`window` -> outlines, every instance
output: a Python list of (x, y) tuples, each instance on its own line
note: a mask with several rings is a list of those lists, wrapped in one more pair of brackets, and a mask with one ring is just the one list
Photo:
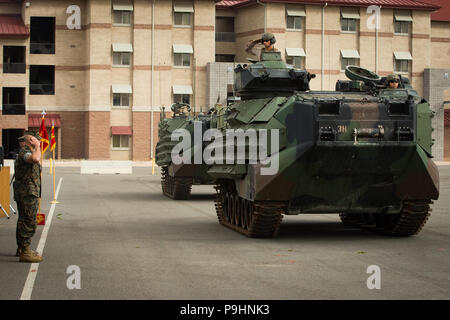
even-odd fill
[(296, 30), (302, 30), (302, 17), (298, 16), (287, 16), (287, 21), (286, 23), (287, 29)]
[(125, 66), (129, 66), (131, 63), (131, 54), (133, 50), (132, 44), (128, 43), (113, 43), (112, 45), (113, 57), (113, 65), (118, 66), (122, 65)]
[(302, 30), (303, 28), (303, 18), (306, 16), (305, 11), (303, 7), (288, 7), (286, 10), (286, 28), (289, 30)]
[(413, 21), (411, 13), (409, 10), (396, 10), (398, 11), (394, 11), (394, 33), (397, 34), (409, 34), (409, 26), (412, 21)]
[(30, 65), (29, 95), (55, 95), (55, 66), (47, 65)]
[(191, 13), (181, 12), (174, 12), (174, 25), (191, 26)]
[(304, 61), (304, 57), (306, 56), (305, 52), (303, 48), (286, 48), (286, 62), (289, 64), (293, 65), (295, 68), (302, 69), (305, 67), (303, 65)]
[(130, 105), (130, 94), (126, 93), (113, 93), (113, 106), (116, 107), (129, 107)]
[(3, 87), (2, 90), (2, 115), (25, 115), (25, 88)]
[(396, 72), (405, 73), (409, 72), (409, 60), (395, 60), (395, 64), (394, 71)]
[(123, 65), (128, 66), (130, 65), (131, 57), (131, 53), (125, 52), (114, 52), (113, 55), (113, 65)]
[(128, 149), (129, 147), (129, 135), (113, 135), (112, 138), (112, 148), (115, 149)]
[(193, 4), (189, 2), (175, 2), (173, 6), (173, 21), (174, 25), (179, 26), (191, 26), (192, 22), (192, 15), (194, 11), (193, 6)]
[(358, 22), (360, 18), (359, 8), (346, 7), (342, 7), (344, 8), (341, 8), (341, 31), (344, 32), (356, 32), (357, 30)]
[(113, 24), (126, 25), (131, 25), (131, 16), (132, 12), (130, 11), (114, 11), (113, 16)]
[(174, 103), (185, 103), (190, 104), (190, 95), (188, 94), (175, 94), (173, 95), (174, 99)]
[(173, 102), (176, 103), (185, 103), (190, 104), (190, 98), (193, 93), (192, 87), (188, 85), (174, 85), (172, 86), (173, 92)]
[(360, 56), (358, 51), (353, 49), (341, 49), (341, 70), (344, 71), (346, 67), (350, 65), (354, 65), (358, 66), (359, 62)]
[(3, 73), (26, 73), (25, 54), (25, 46), (3, 46)]
[(394, 71), (397, 72), (401, 73), (405, 73), (409, 72), (409, 61), (412, 61), (412, 56), (410, 52), (401, 52), (398, 51), (394, 52)]
[(287, 63), (292, 65), (296, 68), (301, 69), (303, 69), (303, 58), (300, 56), (286, 56), (286, 61)]
[(174, 65), (177, 66), (182, 66), (186, 67), (190, 66), (190, 54), (188, 53), (174, 53)]
[(235, 40), (234, 23), (234, 17), (216, 17), (215, 34), (215, 39), (216, 41), (227, 42), (234, 42)]
[(342, 18), (341, 21), (341, 31), (348, 32), (356, 32), (356, 20), (354, 19), (350, 19)]
[(179, 66), (188, 67), (190, 66), (191, 54), (193, 54), (193, 49), (191, 45), (182, 45), (174, 44), (173, 46), (174, 58), (174, 66)]
[(132, 1), (128, 0), (113, 0), (113, 24), (116, 25), (131, 25), (132, 15), (133, 10), (134, 10), (133, 6)]
[(341, 63), (341, 70), (345, 70), (346, 67), (350, 65), (358, 65), (358, 60), (360, 59), (352, 58), (342, 58)]
[(55, 54), (55, 17), (30, 17), (30, 54)]
[(131, 85), (125, 84), (112, 84), (112, 103), (113, 107), (118, 107), (116, 108), (124, 107), (128, 107), (131, 105), (131, 101), (132, 89)]
[(405, 21), (395, 21), (394, 24), (394, 33), (397, 34), (408, 34), (409, 32), (409, 22)]

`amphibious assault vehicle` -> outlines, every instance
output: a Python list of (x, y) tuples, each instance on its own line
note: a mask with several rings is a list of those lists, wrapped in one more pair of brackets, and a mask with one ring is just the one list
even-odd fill
[(156, 164), (161, 167), (161, 183), (163, 194), (175, 200), (182, 200), (189, 199), (191, 191), (192, 185), (202, 185), (213, 184), (213, 180), (206, 172), (208, 167), (202, 163), (195, 163), (191, 157), (189, 163), (173, 163), (172, 151), (180, 142), (176, 139), (171, 140), (174, 136), (179, 138), (183, 137), (175, 130), (181, 130), (188, 134), (189, 141), (191, 146), (189, 152), (194, 156), (194, 132), (195, 124), (200, 127), (201, 131), (207, 130), (210, 127), (211, 117), (221, 111), (221, 107), (211, 111), (207, 114), (200, 114), (195, 116), (190, 113), (191, 108), (188, 104), (180, 103), (176, 103), (171, 106), (173, 114), (172, 118), (165, 118), (165, 109), (161, 110), (158, 130), (159, 140), (156, 146)]
[[(223, 150), (234, 150), (234, 155), (225, 154), (234, 161), (212, 164), (207, 173), (217, 181), (215, 205), (219, 223), (249, 237), (274, 237), (278, 233), (283, 215), (294, 215), (306, 213), (337, 213), (345, 225), (370, 228), (389, 235), (408, 236), (418, 234), (430, 215), (430, 203), (439, 196), (439, 179), (438, 170), (432, 159), (431, 121), (433, 114), (428, 103), (413, 90), (406, 78), (401, 78), (399, 89), (387, 89), (381, 77), (371, 71), (354, 66), (347, 67), (346, 74), (350, 80), (337, 81), (336, 91), (309, 91), (309, 82), (314, 76), (306, 71), (296, 69), (282, 62), (279, 51), (262, 53), (261, 61), (250, 65), (238, 65), (235, 70), (235, 88), (242, 100), (232, 105), (225, 117), (226, 124), (220, 128), (224, 135)], [(238, 131), (244, 131), (244, 139), (235, 143)], [(246, 148), (244, 153), (237, 151), (240, 147)]]

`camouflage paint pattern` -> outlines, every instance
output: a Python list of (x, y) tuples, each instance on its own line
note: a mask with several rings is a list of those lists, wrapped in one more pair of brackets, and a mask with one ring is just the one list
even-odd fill
[[(350, 84), (354, 92), (283, 91), (273, 86), (283, 73), (278, 62), (254, 64), (249, 70), (238, 69), (236, 88), (241, 89), (244, 99), (230, 107), (226, 116), (227, 127), (233, 129), (278, 129), (280, 133), (279, 168), (277, 175), (260, 175), (261, 164), (231, 165), (212, 165), (207, 172), (216, 179), (232, 180), (240, 197), (252, 201), (283, 201), (288, 205), (285, 214), (317, 213), (399, 213), (404, 200), (424, 200), (437, 199), (439, 195), (439, 177), (437, 168), (431, 159), (431, 122), (432, 114), (429, 104), (424, 100), (409, 86), (396, 90), (380, 89), (371, 92), (365, 85)], [(291, 80), (296, 80), (293, 72), (286, 72)], [(299, 73), (297, 80), (302, 79)]]
[(207, 173), (207, 166), (203, 164), (194, 164), (193, 160), (190, 164), (184, 164), (177, 165), (172, 162), (171, 154), (172, 150), (180, 141), (171, 141), (172, 133), (177, 129), (185, 129), (191, 134), (191, 150), (193, 155), (194, 143), (194, 121), (198, 121), (202, 123), (202, 131), (205, 132), (210, 126), (211, 119), (214, 118), (217, 125), (217, 119), (215, 119), (215, 112), (212, 113), (206, 115), (202, 114), (195, 116), (188, 114), (174, 114), (172, 118), (166, 118), (162, 116), (158, 126), (159, 126), (158, 130), (159, 140), (156, 146), (156, 165), (163, 167), (168, 167), (168, 172), (171, 177), (192, 177), (193, 181), (193, 184), (211, 184), (214, 182)]

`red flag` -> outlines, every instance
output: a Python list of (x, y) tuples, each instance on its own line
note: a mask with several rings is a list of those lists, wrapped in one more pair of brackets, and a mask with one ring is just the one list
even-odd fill
[(52, 150), (53, 152), (56, 145), (54, 130), (54, 123), (52, 121), (51, 135), (50, 148), (51, 152)]
[(40, 140), (42, 145), (42, 152), (45, 152), (47, 149), (49, 144), (48, 135), (45, 125), (45, 119), (43, 115), (42, 118), (41, 125), (39, 130), (39, 134), (41, 138)]

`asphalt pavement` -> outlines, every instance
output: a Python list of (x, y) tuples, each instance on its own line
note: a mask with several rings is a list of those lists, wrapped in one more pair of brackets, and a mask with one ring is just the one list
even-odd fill
[(284, 217), (278, 237), (273, 239), (249, 239), (218, 224), (213, 201), (213, 186), (194, 186), (192, 199), (187, 201), (174, 201), (162, 196), (159, 174), (151, 175), (150, 167), (133, 167), (133, 174), (81, 175), (79, 167), (57, 167), (56, 184), (60, 184), (57, 198), (59, 202), (52, 210), (53, 188), (52, 176), (48, 174), (48, 168), (44, 168), (41, 211), (52, 217), (45, 227), (40, 225), (33, 241), (33, 249), (43, 245), (44, 261), (35, 268), (26, 263), (18, 263), (15, 240), (16, 214), (9, 219), (0, 217), (0, 299), (19, 299), (28, 295), (31, 300), (88, 299), (263, 299), (450, 299), (450, 166), (440, 166), (440, 199), (434, 203), (431, 217), (419, 235), (405, 238), (389, 237), (368, 231), (343, 226), (338, 215), (322, 214)]

